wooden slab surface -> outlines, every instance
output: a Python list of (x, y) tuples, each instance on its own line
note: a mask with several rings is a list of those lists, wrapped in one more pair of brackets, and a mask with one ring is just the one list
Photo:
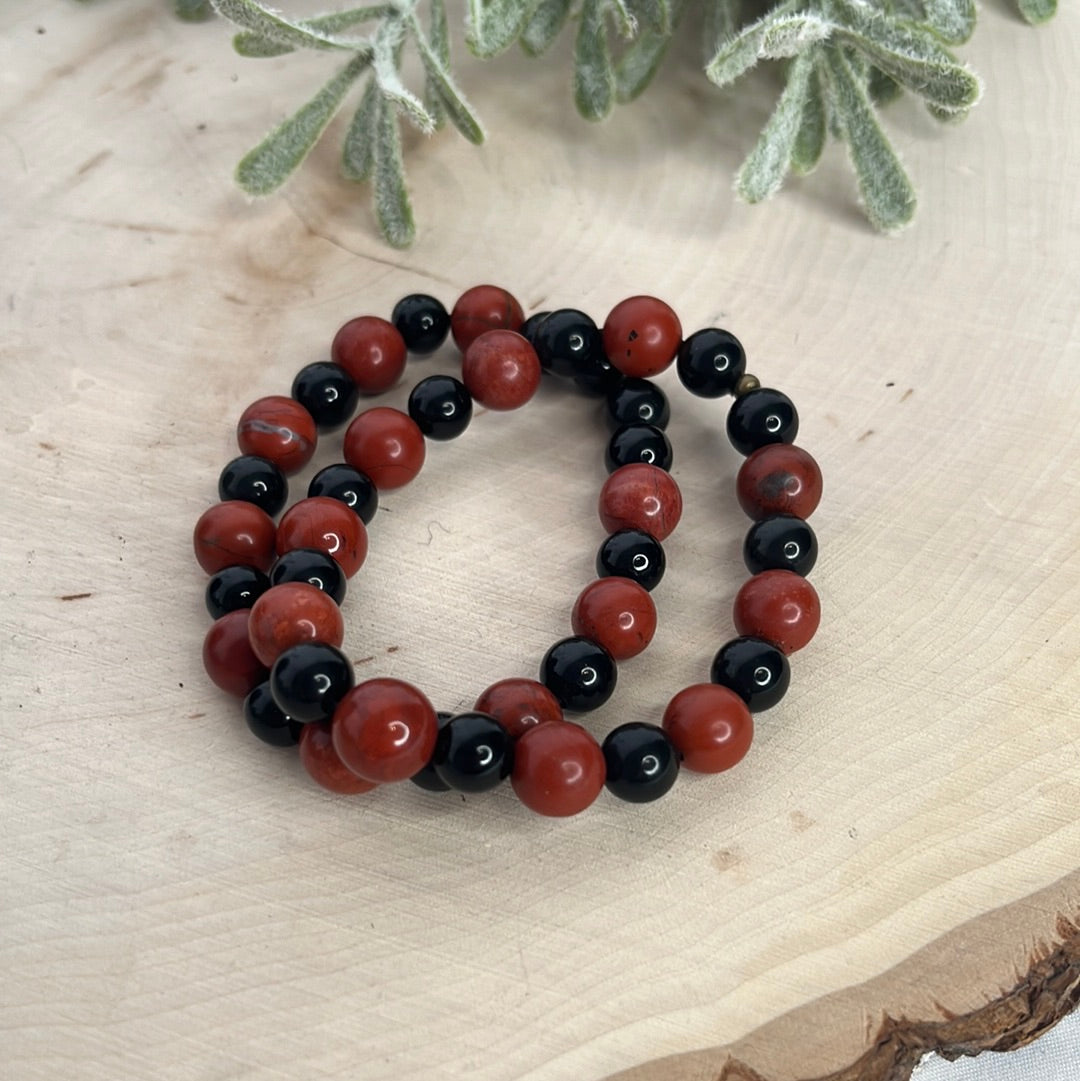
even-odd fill
[[(918, 224), (898, 240), (873, 236), (858, 213), (842, 149), (766, 209), (735, 204), (729, 179), (766, 115), (771, 75), (736, 93), (710, 91), (691, 56), (637, 104), (596, 129), (573, 118), (567, 63), (462, 62), (463, 80), (492, 137), (478, 152), (450, 133), (406, 141), (420, 234), (411, 252), (392, 252), (375, 239), (367, 193), (337, 179), (331, 140), (285, 195), (251, 206), (230, 183), (234, 161), (326, 74), (326, 58), (236, 59), (223, 26), (176, 23), (157, 0), (7, 0), (0, 15), (0, 428), (4, 458), (0, 686), (5, 752), (0, 761), (0, 1076), (17, 1081), (42, 1078), (561, 1081), (715, 1079), (902, 1078), (925, 1047), (972, 1051), (1026, 1040), (1076, 1002), (1080, 875), (1078, 697), (1080, 414), (1076, 93), (1080, 19), (1069, 7), (1036, 33), (994, 0), (965, 55), (988, 81), (987, 98), (965, 125), (946, 132), (909, 103), (886, 117), (923, 196)], [(802, 443), (824, 467), (827, 493), (818, 514), (823, 630), (797, 658), (784, 706), (762, 716), (749, 758), (725, 777), (684, 777), (665, 801), (636, 809), (605, 797), (575, 821), (532, 818), (506, 788), (483, 797), (436, 799), (406, 786), (349, 802), (308, 784), (293, 756), (259, 745), (200, 669), (203, 579), (190, 557), (190, 527), (213, 497), (237, 415), (256, 396), (286, 392), (297, 367), (324, 356), (337, 325), (421, 288), (447, 301), (480, 280), (506, 284), (529, 309), (577, 305), (600, 317), (626, 294), (651, 291), (672, 301), (688, 329), (719, 322), (744, 339), (753, 371), (799, 404)], [(346, 642), (360, 674), (412, 679), (443, 709), (463, 709), (494, 679), (533, 672), (592, 572), (604, 432), (595, 403), (550, 386), (520, 415), (482, 414), (457, 444), (435, 447), (419, 480), (382, 501), (368, 562), (349, 590)], [(706, 677), (745, 571), (723, 406), (687, 397), (669, 372), (677, 476), (688, 505), (657, 598), (662, 624), (650, 653), (624, 666), (615, 698), (588, 723), (600, 734), (626, 719), (656, 720), (676, 689)], [(449, 349), (414, 372), (454, 371)], [(331, 436), (314, 465), (338, 456)]]

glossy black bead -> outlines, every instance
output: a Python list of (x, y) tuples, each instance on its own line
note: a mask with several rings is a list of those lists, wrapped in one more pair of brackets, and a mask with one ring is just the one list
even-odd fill
[(378, 492), (373, 482), (367, 475), (345, 463), (336, 463), (321, 469), (311, 480), (307, 493), (309, 497), (323, 496), (336, 499), (351, 507), (366, 525), (371, 521), (378, 507)]
[(727, 432), (730, 442), (741, 454), (748, 455), (765, 445), (781, 443), (793, 443), (797, 434), (799, 425), (798, 414), (791, 400), (781, 392), (770, 388), (760, 388), (749, 392), (736, 400), (732, 405), (727, 418)]
[(790, 683), (790, 667), (787, 658), (779, 648), (764, 639), (747, 636), (728, 641), (717, 653), (711, 665), (711, 682), (727, 687), (742, 698), (753, 714), (774, 707), (783, 697)]
[(494, 717), (478, 712), (466, 712), (453, 717), (439, 732), (432, 761), (435, 773), (449, 788), (464, 792), (483, 792), (495, 787), (509, 775), (513, 762), (513, 739)]
[(395, 305), (390, 320), (402, 336), (410, 353), (425, 355), (434, 352), (445, 340), (450, 329), (450, 316), (445, 307), (438, 299), (426, 294), (413, 294), (403, 298)]
[(288, 497), (288, 486), (284, 474), (272, 461), (253, 455), (242, 455), (229, 461), (219, 476), (218, 489), (219, 497), (222, 501), (239, 500), (251, 503), (259, 507), (272, 517), (276, 516), (284, 507)]
[(272, 585), (295, 582), (308, 583), (328, 594), (339, 606), (343, 603), (346, 593), (346, 577), (338, 562), (326, 552), (316, 549), (298, 548), (279, 556), (269, 571), (269, 580)]
[(322, 643), (305, 643), (289, 648), (279, 655), (271, 670), (269, 682), (274, 701), (283, 712), (295, 720), (304, 723), (326, 720), (330, 718), (338, 704), (354, 684), (352, 667), (345, 655), (335, 647)]
[(419, 381), (411, 392), (408, 401), (408, 413), (426, 437), (436, 440), (448, 440), (463, 434), (472, 419), (473, 404), (471, 394), (462, 382), (448, 375), (435, 375)]
[(672, 448), (670, 442), (662, 430), (646, 424), (633, 424), (617, 429), (610, 439), (605, 452), (605, 464), (609, 473), (627, 464), (643, 463), (654, 465), (664, 470), (670, 470), (672, 462)]
[(350, 375), (339, 365), (325, 361), (308, 364), (298, 372), (293, 382), (291, 391), (292, 397), (310, 413), (320, 431), (328, 431), (339, 427), (351, 418), (359, 399), (359, 390)]
[(813, 530), (807, 522), (793, 515), (777, 514), (758, 521), (750, 528), (744, 541), (743, 552), (744, 562), (752, 574), (774, 569), (788, 570), (805, 577), (812, 569), (815, 564), (818, 552), (817, 540)]
[(243, 709), (245, 720), (251, 732), (264, 742), (273, 746), (284, 747), (292, 746), (299, 742), (302, 725), (282, 712), (273, 698), (268, 680), (256, 686), (245, 698)]
[(254, 568), (246, 566), (229, 566), (214, 574), (208, 581), (205, 593), (205, 604), (210, 615), (215, 620), (232, 611), (250, 609), (258, 598), (269, 588), (271, 583), (266, 574)]
[(534, 333), (533, 344), (543, 369), (560, 376), (569, 377), (595, 369), (599, 371), (600, 361), (604, 358), (602, 334), (594, 321), (586, 313), (573, 309), (561, 309), (552, 312), (538, 325)]
[(652, 590), (662, 579), (667, 564), (662, 544), (651, 535), (639, 529), (625, 528), (609, 535), (599, 548), (596, 559), (596, 570), (598, 577), (618, 576), (631, 579), (648, 591)]
[(602, 351), (583, 361), (573, 376), (574, 384), (587, 395), (607, 397), (626, 379)]
[(554, 695), (565, 711), (586, 712), (600, 707), (609, 699), (616, 686), (617, 672), (615, 661), (605, 649), (587, 637), (568, 637), (554, 644), (546, 653), (541, 663), (539, 679)]
[(527, 318), (518, 331), (518, 332), (536, 348), (536, 333), (539, 327), (551, 312), (547, 311), (541, 311), (534, 314)]
[[(444, 792), (450, 790), (450, 786), (443, 781), (436, 772), (433, 761), (429, 762), (410, 778), (413, 784), (429, 792)], [(441, 731), (451, 719), (453, 714), (440, 710), (437, 714), (438, 729)]]
[(623, 380), (607, 397), (607, 411), (609, 423), (614, 429), (630, 424), (645, 423), (661, 430), (665, 429), (670, 419), (670, 407), (666, 394), (654, 383), (644, 378), (630, 377)]
[(676, 781), (680, 768), (679, 755), (664, 731), (657, 726), (639, 722), (631, 722), (613, 729), (604, 740), (602, 747), (606, 765), (606, 787), (616, 797), (632, 803), (644, 803), (654, 801), (667, 793)]
[(696, 332), (682, 342), (677, 358), (676, 369), (680, 380), (691, 393), (706, 398), (715, 398), (734, 392), (736, 383), (745, 372), (746, 362), (744, 349), (738, 339), (727, 331), (717, 328), (707, 328)]

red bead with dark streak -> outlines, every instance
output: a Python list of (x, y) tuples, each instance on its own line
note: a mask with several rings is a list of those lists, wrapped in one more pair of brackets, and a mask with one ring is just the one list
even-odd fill
[(737, 497), (744, 512), (753, 520), (759, 520), (783, 512), (806, 520), (820, 503), (823, 486), (821, 471), (813, 457), (801, 448), (790, 444), (777, 443), (764, 446), (750, 454), (739, 469), (736, 484)]
[(268, 678), (268, 670), (251, 649), (248, 632), (249, 610), (243, 609), (228, 613), (215, 621), (209, 629), (204, 639), (202, 654), (204, 667), (211, 680), (224, 691), (242, 698)]
[(793, 572), (784, 570), (767, 570), (752, 577), (744, 583), (736, 596), (734, 604), (734, 622), (739, 635), (759, 637), (773, 643), (787, 655), (801, 649), (811, 641), (819, 626), (821, 613), (818, 595), (807, 579)]
[(633, 463), (621, 467), (609, 475), (602, 488), (599, 501), (599, 512), (602, 523), (609, 533), (626, 528), (636, 528), (644, 531), (661, 541), (667, 538), (677, 525), (682, 513), (682, 497), (678, 486), (670, 474), (656, 466), (643, 463)]
[(640, 654), (651, 642), (657, 626), (656, 609), (649, 592), (630, 579), (619, 577), (605, 577), (592, 582), (581, 592), (573, 608), (571, 621), (574, 634), (588, 638), (602, 646), (618, 661), (625, 660)]
[(208, 574), (215, 574), (226, 567), (236, 565), (251, 566), (265, 573), (274, 561), (276, 530), (273, 521), (261, 508), (243, 500), (229, 500), (210, 507), (198, 519), (193, 532), (194, 553), (199, 564)]
[(263, 664), (271, 666), (283, 651), (304, 642), (319, 642), (341, 647), (344, 635), (344, 621), (339, 608), (331, 596), (307, 582), (291, 582), (274, 586), (260, 596), (250, 610), (248, 629), (252, 650)]
[(508, 678), (489, 686), (476, 701), (475, 710), (493, 716), (515, 738), (519, 738), (528, 730), (542, 723), (564, 720), (562, 708), (552, 692), (538, 681), (525, 678)]
[(242, 453), (258, 456), (270, 460), (287, 474), (295, 473), (304, 467), (313, 456), (317, 442), (317, 430), (315, 422), (310, 413), (293, 398), (276, 395), (262, 398), (249, 405), (240, 418), (237, 428), (237, 441)]
[(355, 574), (366, 558), (368, 543), (366, 530), (360, 517), (343, 502), (329, 497), (316, 496), (300, 500), (283, 515), (277, 530), (277, 551), (279, 556), (298, 548), (313, 548), (327, 553), (336, 560), (348, 578)]
[(464, 352), (474, 340), (487, 331), (498, 329), (518, 331), (524, 322), (524, 314), (520, 304), (507, 290), (491, 285), (479, 285), (466, 290), (457, 301), (451, 313), (451, 333), (459, 349)]

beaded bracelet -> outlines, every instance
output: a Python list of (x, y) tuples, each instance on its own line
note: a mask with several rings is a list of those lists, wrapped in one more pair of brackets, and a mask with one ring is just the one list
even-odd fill
[[(589, 807), (604, 787), (628, 802), (650, 802), (670, 791), (680, 769), (718, 773), (740, 762), (753, 740), (752, 714), (776, 706), (790, 683), (788, 655), (809, 643), (821, 619), (818, 597), (806, 578), (816, 559), (817, 541), (806, 520), (821, 499), (821, 474), (811, 455), (793, 445), (799, 419), (791, 400), (746, 373), (744, 348), (732, 334), (717, 328), (701, 329), (684, 340), (675, 311), (657, 298), (637, 296), (618, 303), (602, 327), (574, 308), (525, 316), (520, 304), (504, 289), (481, 285), (465, 292), (449, 314), (436, 298), (413, 294), (396, 304), (390, 321), (366, 315), (346, 322), (332, 341), (330, 362), (309, 363), (294, 379), (291, 397), (263, 397), (243, 411), (236, 433), (242, 455), (227, 464), (219, 479), (220, 502), (201, 515), (194, 532), (195, 556), (210, 576), (205, 603), (215, 621), (203, 641), (204, 667), (218, 687), (244, 698), (244, 716), (253, 733), (272, 746), (299, 745), (301, 762), (314, 780), (331, 791), (351, 795), (406, 778), (429, 791), (482, 792), (508, 778), (521, 801), (539, 814), (566, 817)], [(380, 492), (402, 487), (418, 475), (428, 442), (454, 439), (468, 428), (474, 400), (491, 410), (516, 410), (533, 397), (544, 373), (570, 378), (586, 393), (604, 396), (612, 427), (598, 512), (608, 534), (596, 556), (597, 579), (581, 592), (571, 612), (573, 635), (554, 644), (541, 661), (539, 680), (510, 678), (488, 687), (465, 714), (437, 713), (424, 693), (400, 679), (376, 678), (357, 684), (342, 646), (345, 583), (363, 564)], [(733, 394), (726, 433), (745, 459), (737, 478), (737, 500), (753, 521), (742, 551), (751, 576), (735, 596), (734, 621), (738, 635), (713, 658), (709, 681), (684, 688), (670, 700), (659, 726), (637, 721), (617, 726), (602, 742), (564, 716), (603, 706), (615, 689), (618, 663), (646, 649), (656, 628), (656, 612), (650, 593), (665, 573), (663, 542), (679, 522), (683, 500), (670, 470), (669, 403), (650, 378), (674, 363), (686, 389), (707, 399)], [(345, 431), (342, 462), (318, 471), (304, 498), (273, 523), (287, 501), (286, 475), (302, 470), (314, 454), (318, 434), (349, 422), (361, 394), (377, 395), (399, 382), (409, 353), (427, 355), (440, 347), (449, 332), (462, 353), (462, 380), (439, 374), (420, 380), (409, 395), (408, 412), (377, 406), (359, 413)]]

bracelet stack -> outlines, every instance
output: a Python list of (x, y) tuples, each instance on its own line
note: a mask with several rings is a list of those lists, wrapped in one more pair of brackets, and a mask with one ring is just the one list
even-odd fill
[[(215, 685), (242, 698), (250, 731), (271, 746), (298, 746), (301, 762), (314, 781), (337, 794), (358, 794), (404, 779), (427, 791), (482, 792), (508, 779), (521, 802), (543, 816), (569, 816), (586, 809), (604, 789), (626, 802), (651, 802), (671, 790), (681, 768), (708, 773), (725, 771), (744, 758), (753, 737), (753, 714), (777, 705), (790, 683), (789, 655), (809, 643), (821, 620), (818, 596), (806, 578), (816, 560), (818, 542), (806, 521), (821, 499), (822, 477), (813, 458), (794, 444), (799, 418), (791, 400), (747, 374), (743, 347), (731, 333), (710, 327), (684, 337), (675, 311), (655, 297), (636, 296), (617, 304), (601, 327), (575, 308), (526, 315), (511, 293), (491, 285), (465, 291), (450, 312), (434, 297), (417, 294), (401, 299), (388, 320), (362, 315), (339, 328), (328, 360), (302, 368), (289, 395), (261, 398), (243, 411), (236, 430), (240, 453), (219, 475), (219, 501), (201, 516), (194, 530), (195, 557), (210, 577), (205, 602), (214, 621), (203, 642), (203, 665)], [(400, 679), (376, 678), (357, 683), (343, 645), (345, 584), (363, 565), (381, 493), (406, 486), (421, 470), (429, 446), (465, 433), (476, 403), (490, 410), (515, 410), (530, 401), (545, 375), (570, 380), (588, 395), (603, 396), (611, 428), (598, 510), (606, 535), (596, 557), (596, 577), (571, 607), (571, 635), (555, 643), (540, 660), (538, 678), (508, 677), (481, 691), (472, 710), (454, 715), (437, 711), (423, 691)], [(619, 664), (648, 648), (658, 619), (651, 593), (664, 576), (664, 542), (680, 521), (683, 497), (672, 476), (668, 397), (651, 379), (674, 363), (681, 383), (698, 397), (734, 397), (725, 423), (731, 444), (745, 457), (735, 484), (739, 503), (753, 521), (742, 550), (751, 575), (736, 595), (733, 617), (737, 635), (715, 653), (708, 681), (683, 688), (670, 700), (659, 725), (637, 721), (616, 726), (602, 742), (565, 716), (599, 709), (614, 693)], [(420, 380), (409, 394), (407, 411), (375, 405), (354, 416), (360, 397), (380, 394), (400, 382), (408, 357), (438, 350), (449, 334), (462, 354), (461, 379), (437, 374)], [(305, 497), (286, 510), (289, 477), (310, 463), (320, 434), (346, 425), (341, 461), (314, 474)]]

